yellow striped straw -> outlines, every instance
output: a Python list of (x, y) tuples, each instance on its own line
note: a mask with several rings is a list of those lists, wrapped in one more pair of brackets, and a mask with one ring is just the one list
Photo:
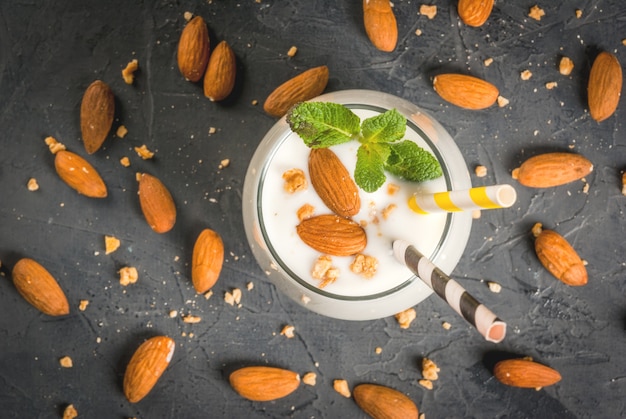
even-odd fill
[(419, 214), (427, 214), (435, 212), (457, 212), (461, 211), (503, 208), (507, 208), (513, 205), (516, 200), (516, 191), (511, 185), (505, 184), (477, 187), (466, 190), (451, 191), (432, 193), (416, 194), (411, 197), (408, 202), (410, 209)]

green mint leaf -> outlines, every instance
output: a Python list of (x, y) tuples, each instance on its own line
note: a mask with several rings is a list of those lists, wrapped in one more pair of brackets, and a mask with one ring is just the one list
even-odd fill
[(361, 129), (363, 138), (363, 142), (374, 143), (380, 143), (382, 142), (389, 143), (401, 140), (404, 136), (406, 128), (406, 118), (395, 109), (391, 109), (377, 116), (365, 119), (361, 125)]
[(391, 153), (387, 144), (362, 144), (357, 151), (357, 160), (354, 175), (355, 181), (358, 186), (366, 192), (373, 192), (379, 189), (384, 183), (386, 179), (384, 171), (384, 163)]
[(390, 154), (385, 163), (385, 169), (392, 174), (410, 181), (421, 182), (437, 178), (442, 175), (442, 170), (440, 165), (436, 158), (430, 153), (409, 140), (405, 140), (398, 143), (390, 144)]
[(357, 137), (360, 131), (360, 118), (345, 106), (339, 104), (327, 102), (303, 102), (293, 107), (288, 113), (286, 119), (291, 129), (301, 137), (306, 145), (311, 148), (322, 148), (347, 142)]

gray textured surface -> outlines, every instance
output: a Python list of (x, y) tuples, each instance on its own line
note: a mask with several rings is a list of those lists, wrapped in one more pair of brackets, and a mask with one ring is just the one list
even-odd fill
[[(626, 197), (622, 196), (620, 174), (626, 166), (623, 98), (616, 114), (599, 125), (588, 116), (585, 88), (591, 62), (600, 49), (613, 52), (626, 63), (626, 4), (619, 0), (542, 2), (547, 15), (539, 22), (526, 17), (531, 1), (498, 2), (488, 22), (477, 30), (460, 25), (454, 2), (437, 1), (438, 14), (432, 21), (418, 14), (420, 1), (395, 1), (400, 43), (393, 53), (376, 52), (363, 33), (360, 1), (154, 1), (65, 1), (46, 4), (24, 0), (0, 3), (0, 261), (0, 417), (58, 418), (66, 403), (74, 403), (82, 417), (194, 418), (207, 417), (365, 417), (354, 402), (332, 391), (333, 379), (384, 384), (406, 393), (429, 418), (543, 417), (615, 418), (626, 415), (626, 249), (624, 243)], [(256, 146), (275, 121), (263, 113), (261, 103), (274, 87), (307, 68), (328, 64), (332, 76), (326, 91), (356, 88), (379, 90), (403, 97), (430, 111), (455, 138), (470, 168), (482, 163), (490, 169), (486, 178), (472, 178), (475, 185), (512, 182), (510, 173), (522, 160), (541, 151), (570, 150), (584, 154), (596, 165), (585, 194), (582, 182), (540, 191), (517, 187), (518, 203), (509, 210), (487, 212), (475, 222), (467, 250), (454, 273), (472, 294), (485, 301), (509, 323), (509, 335), (499, 346), (488, 343), (434, 296), (417, 306), (418, 319), (405, 331), (391, 318), (359, 323), (329, 319), (306, 311), (276, 292), (256, 264), (245, 242), (241, 213), (242, 178)], [(109, 185), (109, 198), (95, 201), (78, 195), (59, 180), (43, 139), (50, 134), (83, 156), (78, 112), (84, 88), (97, 77), (109, 83), (116, 96), (116, 122), (130, 129), (124, 140), (110, 135), (103, 149), (88, 158)], [(226, 103), (214, 104), (203, 98), (201, 87), (184, 81), (177, 70), (175, 53), (186, 10), (205, 17), (214, 43), (227, 39), (238, 57), (238, 89)], [(304, 386), (287, 398), (268, 403), (251, 403), (233, 393), (226, 378), (231, 369), (250, 364), (265, 364), (318, 374), (316, 387)], [(120, 391), (126, 362), (144, 338), (165, 333), (178, 342), (173, 361), (149, 397), (131, 406)], [(581, 288), (568, 288), (545, 272), (534, 255), (529, 229), (537, 220), (563, 234), (588, 263), (589, 284)], [(20, 256), (37, 259), (56, 277), (70, 299), (71, 315), (57, 319), (46, 317), (23, 301), (10, 281), (10, 270)], [(467, 72), (493, 82), (511, 104), (473, 113), (444, 103), (431, 89), (431, 76), (444, 71)], [(196, 295), (190, 284), (188, 263), (195, 237), (204, 226), (217, 230), (225, 240), (227, 261), (211, 300)], [(159, 176), (172, 191), (180, 213), (175, 229), (162, 236), (150, 231), (140, 212), (134, 175), (139, 170)], [(564, 380), (540, 391), (504, 387), (490, 375), (494, 359), (512, 355), (527, 355), (560, 371)], [(421, 358), (427, 356), (442, 368), (431, 392), (418, 385)], [(139, 283), (121, 288), (115, 271), (126, 265), (138, 267)], [(141, 65), (134, 86), (124, 85), (119, 71), (134, 57)], [(222, 295), (236, 287), (244, 290), (241, 309), (224, 304)], [(556, 63), (565, 54), (577, 64), (570, 78), (559, 75)], [(202, 316), (202, 323), (191, 325), (168, 317), (170, 310)], [(120, 237), (123, 247), (105, 257), (103, 235)], [(156, 152), (156, 159), (141, 162), (131, 148), (143, 144)], [(285, 324), (295, 325), (296, 337), (289, 340), (278, 334)], [(488, 279), (501, 283), (503, 292), (492, 295), (485, 284)], [(73, 369), (62, 369), (57, 360), (67, 354), (75, 361)], [(30, 193), (25, 186), (31, 176), (38, 180), (41, 190)], [(528, 68), (534, 73), (529, 81), (521, 81), (518, 74)], [(124, 169), (117, 161), (127, 154), (133, 166)], [(76, 309), (81, 298), (91, 301), (84, 313)], [(285, 55), (292, 44), (300, 49), (294, 58)], [(230, 167), (218, 171), (219, 161), (230, 158)], [(549, 81), (559, 82), (553, 91), (543, 87)], [(443, 320), (453, 324), (449, 332), (440, 327)], [(488, 68), (482, 62), (489, 56), (495, 60)]]

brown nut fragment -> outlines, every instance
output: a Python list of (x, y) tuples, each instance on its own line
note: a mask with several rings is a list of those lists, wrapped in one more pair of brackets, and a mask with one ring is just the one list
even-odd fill
[(210, 56), (203, 82), (203, 88), (204, 94), (210, 101), (221, 101), (227, 98), (234, 88), (236, 77), (236, 57), (230, 45), (225, 41), (221, 41), (214, 49)]
[(365, 31), (369, 39), (376, 48), (385, 52), (390, 52), (395, 49), (397, 42), (398, 34), (397, 21), (389, 0), (363, 0), (363, 14)]
[(332, 214), (325, 214), (302, 220), (296, 228), (298, 236), (309, 246), (322, 253), (335, 256), (346, 256), (353, 255), (360, 252), (365, 248), (367, 241), (365, 230), (357, 223), (349, 219)]
[(433, 87), (440, 97), (449, 102), (462, 108), (474, 110), (478, 110), (487, 108), (493, 105), (496, 101), (499, 95), (498, 89), (492, 84), (479, 78), (467, 75), (449, 73), (437, 75), (433, 81)]
[(321, 66), (309, 69), (278, 86), (267, 98), (264, 104), (264, 111), (270, 115), (279, 118), (285, 115), (291, 107), (300, 102), (312, 99), (321, 94), (326, 87), (329, 77), (329, 71), (326, 65)]
[(104, 198), (108, 195), (106, 185), (94, 167), (84, 159), (75, 153), (65, 150), (61, 150), (56, 153), (54, 162), (56, 171), (60, 178), (69, 186), (81, 194), (93, 198)]
[(133, 355), (126, 369), (123, 382), (123, 388), (126, 398), (132, 403), (138, 402), (146, 396), (153, 388), (171, 361), (175, 348), (175, 342), (170, 338), (166, 336), (155, 336), (142, 343)]
[(132, 59), (122, 71), (122, 76), (125, 83), (131, 85), (134, 81), (134, 74), (138, 69), (138, 60), (136, 59)]
[(616, 56), (607, 52), (601, 52), (595, 59), (590, 72), (588, 83), (588, 104), (591, 117), (598, 122), (600, 122), (610, 117), (614, 113), (617, 108), (621, 94), (623, 79), (621, 66)]
[(222, 267), (224, 259), (224, 247), (222, 239), (218, 233), (210, 229), (204, 229), (197, 238), (193, 249), (192, 262), (192, 281), (196, 292), (203, 294), (210, 290), (218, 280)]
[(12, 276), (13, 282), (18, 292), (26, 301), (45, 314), (52, 316), (59, 316), (69, 314), (69, 303), (62, 289), (52, 275), (41, 265), (33, 259), (25, 258), (21, 258), (15, 265), (12, 271)]
[(204, 76), (209, 60), (209, 52), (210, 52), (208, 28), (204, 20), (201, 16), (195, 16), (186, 24), (180, 36), (177, 53), (177, 60), (180, 73), (188, 80), (192, 82), (197, 82)]
[(360, 384), (355, 387), (353, 393), (355, 401), (360, 408), (373, 418), (383, 419), (417, 419), (419, 414), (418, 408), (412, 400), (404, 394), (394, 389), (385, 386), (372, 384)]
[(575, 250), (564, 237), (552, 230), (545, 229), (538, 223), (533, 228), (533, 233), (535, 236), (535, 251), (541, 263), (551, 274), (564, 283), (571, 286), (581, 286), (587, 284), (588, 276), (584, 263)]
[(338, 393), (344, 397), (349, 398), (351, 397), (351, 394), (348, 383), (345, 379), (335, 379), (333, 382), (333, 389)]
[(176, 220), (176, 208), (172, 197), (169, 191), (159, 179), (143, 172), (139, 177), (139, 185), (138, 192), (141, 209), (148, 224), (156, 233), (165, 233), (172, 229)]
[(545, 188), (559, 186), (581, 179), (589, 174), (593, 171), (593, 164), (587, 159), (579, 154), (562, 152), (554, 152), (552, 153), (546, 153), (534, 156), (524, 161), (520, 167), (514, 170), (513, 175), (521, 184), (528, 187), (541, 188)]
[(476, 27), (482, 26), (486, 21), (490, 15), (494, 4), (494, 0), (459, 0), (457, 8), (459, 16), (464, 23), (469, 26)]
[(99, 79), (90, 84), (84, 93), (81, 104), (80, 113), (80, 122), (81, 132), (85, 149), (88, 154), (93, 154), (101, 147), (111, 129), (114, 117), (115, 109), (115, 101), (113, 92), (107, 84)]
[(240, 396), (253, 401), (270, 401), (282, 398), (287, 396), (296, 390), (300, 384), (300, 377), (298, 373), (288, 370), (274, 367), (262, 366), (252, 366), (239, 369), (230, 374), (229, 381), (232, 387)]
[(527, 359), (510, 359), (498, 362), (494, 368), (494, 376), (501, 382), (506, 385), (524, 388), (539, 388), (552, 385), (560, 381), (561, 377), (558, 371), (546, 366)]
[(560, 74), (567, 76), (570, 75), (573, 70), (574, 66), (574, 65), (573, 61), (568, 57), (564, 56), (560, 59), (559, 64), (559, 70)]

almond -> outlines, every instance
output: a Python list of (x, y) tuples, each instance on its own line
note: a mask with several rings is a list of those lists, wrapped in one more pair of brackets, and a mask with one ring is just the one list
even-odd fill
[(561, 380), (561, 375), (554, 369), (527, 359), (511, 359), (501, 361), (496, 364), (494, 368), (494, 376), (501, 382), (506, 385), (525, 388), (539, 388), (555, 384)]
[(74, 189), (79, 193), (91, 198), (103, 198), (107, 196), (107, 187), (96, 169), (83, 158), (72, 152), (65, 150), (60, 150), (55, 155), (55, 169), (60, 178), (68, 185)]
[(204, 78), (203, 87), (205, 96), (212, 101), (220, 101), (229, 96), (233, 89), (235, 83), (236, 73), (236, 59), (233, 51), (226, 41), (221, 41), (215, 48), (210, 56), (207, 69)]
[(362, 227), (357, 223), (349, 219), (333, 214), (325, 214), (302, 220), (296, 229), (299, 236), (307, 245), (320, 252), (325, 254), (337, 256), (347, 256), (356, 254), (362, 251), (365, 247), (367, 243), (366, 233)]
[(288, 370), (274, 367), (262, 366), (253, 366), (249, 367), (245, 367), (235, 371), (230, 375), (229, 380), (232, 387), (239, 395), (250, 400), (257, 401), (270, 401), (285, 397), (295, 391), (300, 386), (300, 377), (298, 373)]
[(113, 93), (109, 86), (101, 80), (95, 80), (86, 90), (82, 99), (80, 111), (80, 123), (82, 136), (85, 149), (89, 154), (95, 153), (102, 145), (111, 129), (114, 117), (115, 109), (115, 101)]
[(559, 186), (581, 179), (591, 173), (593, 169), (593, 164), (587, 159), (579, 154), (559, 152), (541, 154), (530, 158), (523, 162), (521, 166), (513, 171), (513, 177), (519, 181), (523, 186), (538, 188), (545, 188)]
[(404, 394), (394, 389), (382, 385), (366, 384), (356, 385), (353, 391), (354, 398), (358, 406), (374, 419), (417, 419), (419, 414), (418, 409), (414, 402)]
[(592, 118), (598, 122), (600, 122), (608, 118), (615, 112), (620, 98), (622, 87), (622, 69), (617, 57), (607, 52), (601, 52), (595, 59), (590, 72), (588, 83), (588, 105)]
[(172, 197), (169, 191), (159, 179), (149, 174), (143, 173), (139, 179), (139, 187), (138, 191), (141, 209), (148, 224), (156, 233), (164, 233), (170, 230), (174, 226), (176, 219), (176, 208)]
[(564, 237), (555, 231), (541, 228), (541, 224), (537, 224), (533, 229), (533, 233), (535, 236), (535, 251), (541, 263), (551, 274), (564, 283), (571, 286), (581, 286), (587, 284), (588, 276), (584, 263), (575, 250)]
[(484, 24), (490, 15), (494, 4), (494, 0), (459, 0), (457, 10), (460, 18), (467, 26), (478, 27)]
[(341, 161), (333, 151), (327, 148), (318, 148), (311, 150), (308, 163), (311, 183), (318, 195), (328, 208), (338, 215), (348, 218), (358, 213), (360, 209), (360, 203), (359, 190), (348, 171)]
[(365, 30), (368, 37), (374, 46), (381, 51), (390, 52), (395, 49), (397, 42), (398, 32), (396, 19), (389, 0), (363, 0), (363, 13)]
[(138, 402), (146, 396), (152, 389), (171, 361), (175, 348), (175, 344), (174, 340), (166, 336), (155, 336), (142, 343), (133, 355), (126, 369), (123, 382), (124, 393), (127, 399), (132, 403)]
[(264, 104), (264, 108), (265, 112), (274, 117), (281, 117), (285, 115), (291, 107), (300, 102), (312, 99), (323, 92), (328, 82), (329, 74), (328, 67), (324, 65), (307, 70), (278, 86), (267, 98)]
[(478, 110), (487, 108), (491, 106), (496, 102), (499, 95), (499, 90), (492, 84), (479, 78), (467, 75), (457, 74), (440, 74), (435, 77), (433, 81), (434, 90), (445, 100), (455, 105), (465, 109)]
[(12, 277), (15, 287), (25, 300), (42, 312), (51, 316), (59, 316), (69, 314), (69, 306), (67, 298), (57, 282), (54, 278), (44, 267), (34, 260), (27, 258), (23, 258), (16, 263), (12, 271)]
[(210, 49), (209, 35), (207, 26), (204, 20), (201, 16), (195, 16), (186, 24), (180, 36), (177, 53), (177, 60), (179, 69), (184, 78), (192, 82), (197, 82), (203, 77), (209, 61)]
[(198, 293), (205, 293), (210, 290), (217, 281), (221, 271), (224, 259), (224, 247), (223, 242), (219, 234), (212, 230), (208, 229), (204, 229), (197, 238), (193, 249), (192, 262), (192, 280), (194, 287)]

